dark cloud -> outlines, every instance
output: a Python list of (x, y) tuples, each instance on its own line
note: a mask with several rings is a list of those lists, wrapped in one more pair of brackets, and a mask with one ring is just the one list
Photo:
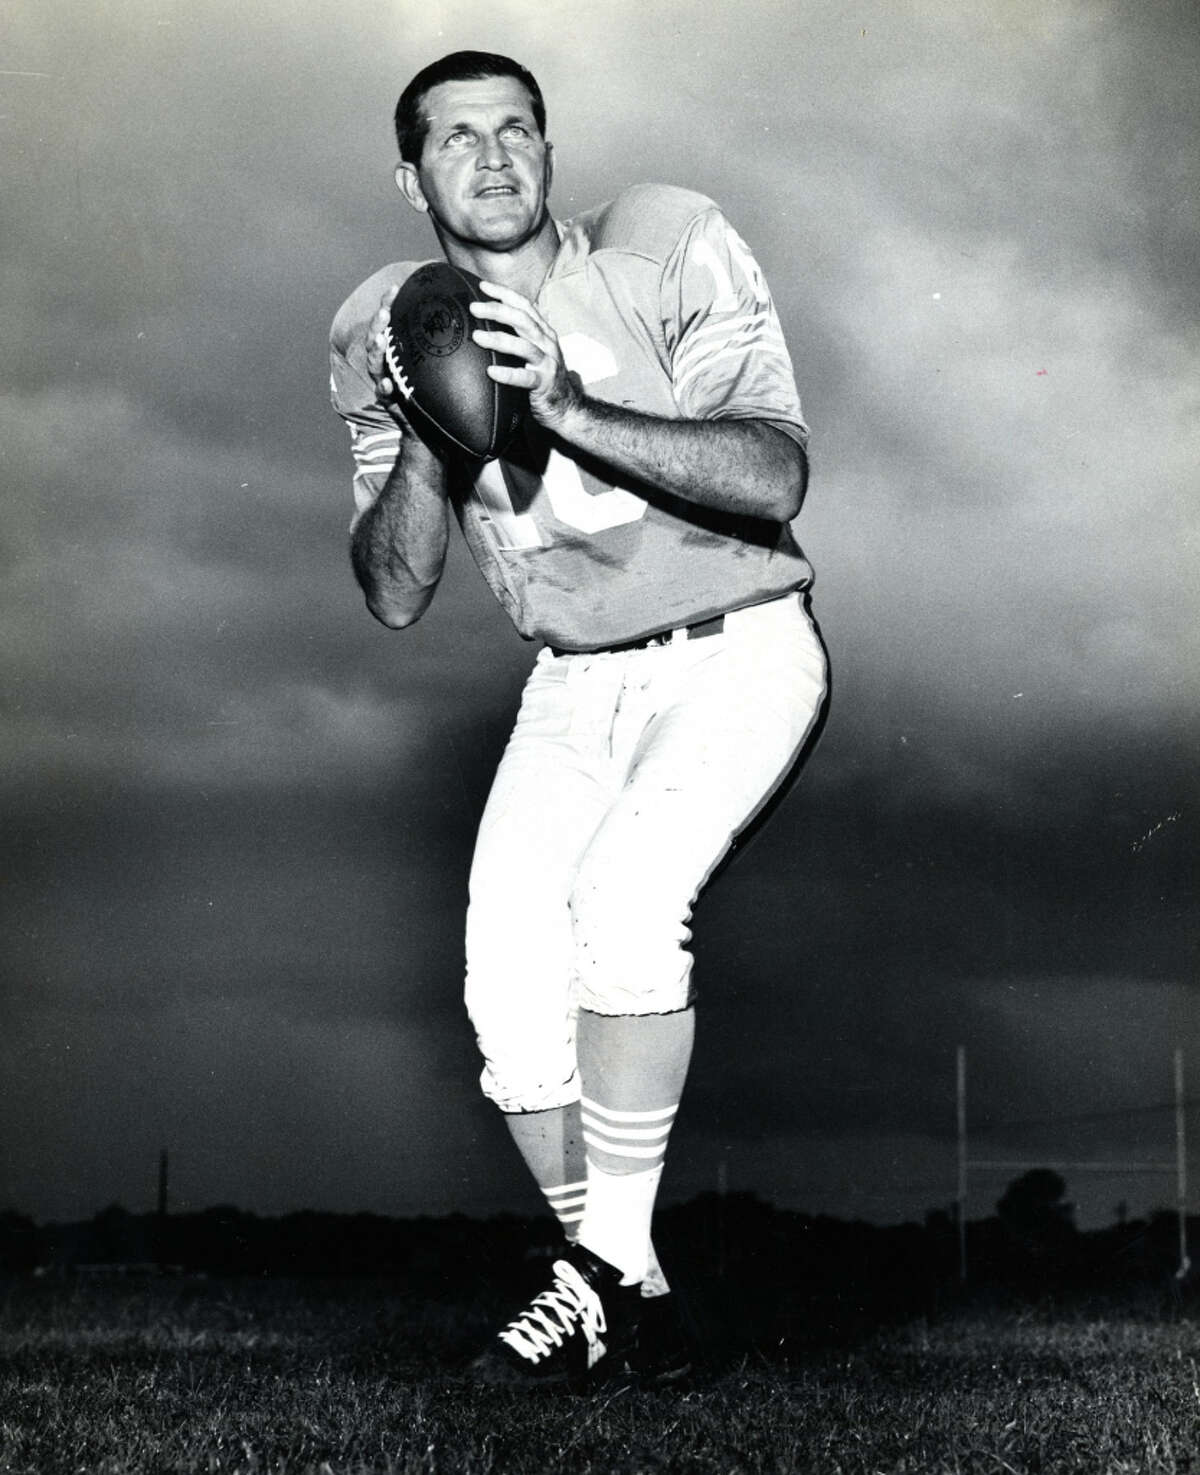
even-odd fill
[[(641, 178), (673, 180), (717, 197), (760, 257), (778, 300), (814, 433), (814, 485), (799, 530), (818, 567), (817, 605), (835, 662), (832, 720), (796, 796), (702, 905), (696, 938), (707, 1011), (675, 1187), (710, 1186), (713, 1157), (735, 1142), (734, 1183), (884, 1217), (941, 1180), (947, 1059), (962, 1039), (977, 1061), (981, 1109), (999, 1116), (1014, 1090), (1042, 1108), (1143, 1095), (1169, 1040), (1187, 1035), (1177, 1003), (1194, 971), (1196, 629), (1194, 480), (1195, 74), (1200, 34), (1188, 5), (1164, 3), (1130, 18), (1075, 0), (967, 11), (931, 4), (728, 8), (562, 7), (394, 4), (368, 22), (350, 10), (296, 24), (281, 7), (137, 0), (114, 13), (18, 4), (0, 107), (9, 188), (0, 263), (10, 353), (2, 380), (6, 709), (3, 852), (13, 921), (4, 942), (4, 1054), (6, 1195), (39, 1214), (135, 1194), (163, 1139), (181, 1148), (195, 1201), (478, 1208), (522, 1199), (471, 1084), (474, 1056), (458, 1002), (463, 891), (472, 833), (529, 658), (456, 542), (446, 583), (426, 621), (400, 636), (372, 624), (349, 577), (347, 437), (326, 404), (325, 328), (344, 293), (382, 261), (433, 253), (426, 223), (404, 213), (391, 183), (390, 107), (411, 70), (457, 44), (520, 52), (542, 77), (558, 152), (557, 209), (565, 215)], [(296, 1177), (294, 1142), (317, 1144), (322, 1173)], [(577, 87), (580, 54), (605, 85)]]

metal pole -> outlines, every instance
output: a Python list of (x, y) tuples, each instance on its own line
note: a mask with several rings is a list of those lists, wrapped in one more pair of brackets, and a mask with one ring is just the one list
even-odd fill
[(1188, 1274), (1190, 1267), (1187, 1239), (1187, 1171), (1186, 1154), (1184, 1060), (1182, 1048), (1177, 1048), (1174, 1057), (1176, 1133), (1177, 1206), (1179, 1238), (1179, 1265), (1176, 1275), (1181, 1280)]
[(728, 1189), (728, 1159), (723, 1156), (718, 1159), (717, 1167), (718, 1221), (717, 1229), (718, 1249), (718, 1277), (723, 1281), (726, 1274), (727, 1246), (726, 1201)]
[(964, 1045), (958, 1045), (956, 1055), (958, 1164), (957, 1207), (959, 1263), (959, 1282), (965, 1285), (967, 1278), (966, 1214), (967, 1210), (967, 1164), (966, 1085), (966, 1053)]

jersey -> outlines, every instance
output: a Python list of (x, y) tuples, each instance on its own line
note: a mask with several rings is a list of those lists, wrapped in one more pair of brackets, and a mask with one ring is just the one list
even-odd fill
[[(787, 525), (711, 510), (635, 482), (547, 437), (531, 420), (501, 458), (477, 468), (473, 482), (450, 489), (454, 510), (475, 561), (520, 634), (566, 650), (594, 650), (696, 622), (808, 586), (813, 573)], [(749, 249), (713, 202), (698, 194), (666, 186), (642, 184), (560, 226), (560, 248), (537, 296), (537, 306), (556, 330), (567, 367), (594, 398), (667, 419), (745, 418), (772, 423), (803, 446), (808, 442), (791, 361), (766, 283)], [(350, 427), (355, 461), (356, 519), (377, 498), (398, 455), (400, 431), (378, 398), (366, 366), (366, 330), (386, 288), (403, 283), (421, 262), (386, 266), (363, 283), (339, 309), (331, 334), (332, 401)]]

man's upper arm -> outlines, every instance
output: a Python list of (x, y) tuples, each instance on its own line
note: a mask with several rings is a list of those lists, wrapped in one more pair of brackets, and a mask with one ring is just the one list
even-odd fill
[(791, 360), (765, 278), (749, 248), (717, 208), (712, 207), (695, 215), (664, 265), (661, 283), (664, 332), (669, 352), (673, 392), (681, 413), (688, 419), (741, 418), (772, 423), (803, 448), (809, 433), (803, 418)]
[(334, 408), (348, 424), (355, 465), (353, 526), (378, 497), (399, 456), (401, 433), (398, 423), (379, 400), (378, 393), (367, 364), (367, 335), (370, 322), (389, 288), (402, 284), (414, 268), (413, 263), (399, 262), (382, 267), (355, 288), (336, 313), (330, 333), (331, 400)]
[(349, 426), (354, 467), (353, 485), (354, 511), (351, 528), (378, 497), (399, 456), (401, 432), (396, 420), (379, 403), (365, 366), (365, 355), (361, 367), (354, 361), (360, 356), (351, 349), (342, 349), (335, 340), (331, 343), (330, 360), (331, 368), (330, 391), (332, 405)]

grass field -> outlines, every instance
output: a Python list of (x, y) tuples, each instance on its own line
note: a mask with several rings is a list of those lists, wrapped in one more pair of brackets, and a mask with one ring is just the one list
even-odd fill
[(798, 1350), (784, 1363), (745, 1353), (701, 1371), (688, 1386), (668, 1392), (626, 1392), (585, 1397), (471, 1389), (454, 1380), (452, 1369), (484, 1331), (491, 1307), (456, 1305), (376, 1281), (170, 1280), (96, 1283), (14, 1280), (0, 1284), (0, 1470), (7, 1475), (158, 1472), (320, 1472), (324, 1475), (414, 1472), (697, 1472), (908, 1472), (912, 1475), (1013, 1472), (1200, 1472), (1200, 1327), (1186, 1308), (1164, 1296), (1133, 1304), (1050, 1309), (960, 1303), (936, 1316)]

